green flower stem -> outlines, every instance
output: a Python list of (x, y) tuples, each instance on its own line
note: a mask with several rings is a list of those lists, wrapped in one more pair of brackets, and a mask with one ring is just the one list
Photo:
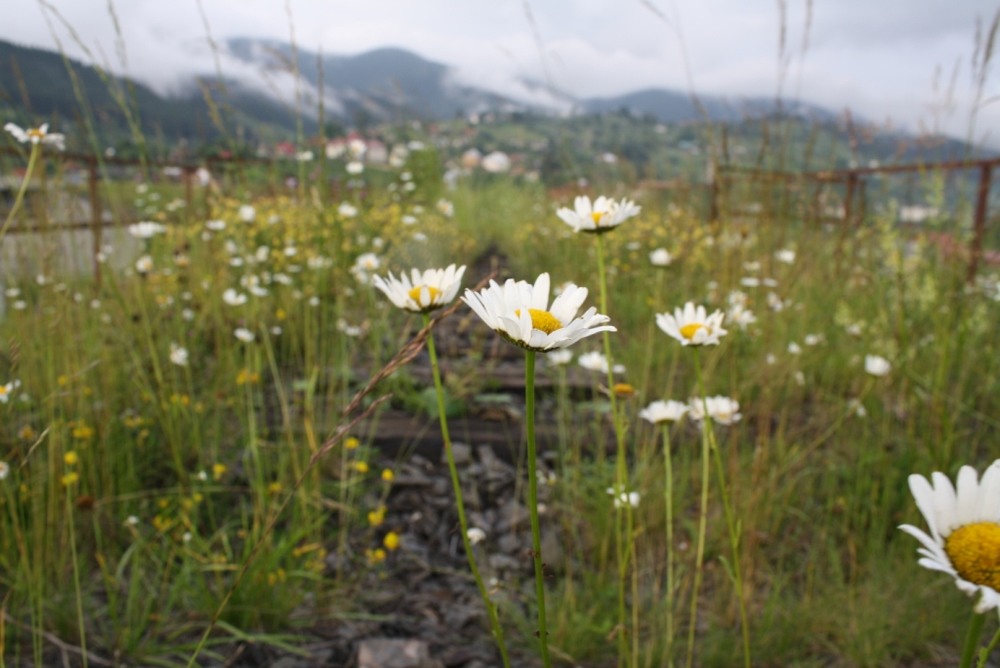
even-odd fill
[(669, 434), (670, 428), (669, 423), (662, 424), (665, 481), (664, 490), (666, 521), (667, 563), (666, 590), (666, 644), (664, 665), (671, 666), (673, 661), (674, 621), (673, 615), (674, 607), (674, 565), (675, 557), (674, 548), (673, 521), (672, 458)]
[(730, 572), (736, 591), (740, 614), (745, 667), (750, 668), (751, 662), (748, 621), (746, 611), (745, 596), (741, 572), (739, 546), (740, 541), (739, 530), (732, 512), (726, 487), (724, 468), (712, 425), (712, 419), (708, 412), (707, 395), (700, 366), (700, 357), (695, 355), (695, 365), (699, 391), (702, 398), (704, 415), (702, 421), (703, 438), (708, 441), (708, 450), (712, 453), (715, 464), (721, 498), (730, 542), (732, 563)]
[(538, 614), (538, 633), (541, 657), (545, 668), (551, 668), (551, 660), (549, 656), (545, 604), (545, 594), (537, 495), (537, 472), (535, 426), (535, 373), (536, 351), (527, 349), (525, 371), (525, 417), (527, 440), (528, 494), (528, 502), (532, 536), (532, 554), (534, 565)]
[(74, 515), (74, 509), (70, 491), (67, 486), (66, 493), (66, 511), (69, 530), (69, 538), (73, 568), (73, 576), (78, 622), (78, 629), (80, 636), (81, 659), (83, 668), (88, 668), (88, 657), (81, 586), (80, 581), (80, 570), (76, 545)]
[[(439, 417), (443, 443), (456, 501), (456, 508), (459, 520), (461, 536), (470, 569), (487, 610), (493, 636), (499, 648), (504, 667), (509, 668), (510, 664), (504, 638), (503, 629), (499, 621), (497, 607), (490, 598), (477, 565), (472, 544), (468, 535), (468, 527), (460, 481), (455, 460), (447, 422), (443, 387), (433, 334), (432, 330), (427, 336), (427, 348), (431, 363), (437, 399)], [(423, 314), (425, 328), (430, 327), (430, 317), (428, 313)]]
[(710, 450), (708, 432), (704, 424), (708, 418), (707, 403), (704, 392), (699, 357), (700, 353), (697, 346), (694, 350), (694, 356), (697, 381), (704, 405), (704, 412), (702, 434), (702, 451), (701, 488), (698, 530), (695, 563), (695, 573), (690, 608), (686, 665), (690, 668), (694, 665), (694, 648), (698, 601), (703, 572), (703, 567), (707, 526), (710, 466), (709, 468)]
[(973, 612), (969, 625), (964, 648), (962, 653), (959, 668), (971, 668), (973, 664), (973, 660), (982, 635), (985, 618), (984, 614)]
[[(616, 513), (615, 524), (616, 551), (618, 559), (619, 576), (618, 581), (618, 645), (620, 657), (628, 657), (627, 665), (634, 665), (638, 655), (630, 655), (628, 638), (625, 632), (628, 615), (626, 590), (628, 586), (630, 565), (633, 545), (631, 537), (632, 511), (631, 504), (626, 501), (621, 507), (622, 513)], [(624, 426), (621, 421), (620, 410), (614, 388), (614, 365), (609, 332), (605, 331), (602, 335), (608, 370), (607, 375), (613, 424), (616, 440), (615, 495), (628, 494), (628, 472), (624, 438)], [(601, 313), (608, 315), (604, 239), (603, 234), (597, 234), (596, 239), (596, 251), (598, 267), (599, 291)], [(633, 633), (637, 633), (637, 628), (632, 628)]]
[(2, 227), (0, 227), (0, 241), (2, 239), (15, 216), (21, 208), (26, 192), (31, 180), (37, 161), (38, 157), (41, 152), (41, 143), (33, 143), (25, 175), (12, 207)]
[(989, 658), (998, 645), (1000, 645), (1000, 628), (997, 630), (986, 647), (980, 650), (979, 655), (979, 659), (977, 662), (977, 668), (985, 668)]
[(706, 415), (704, 422), (705, 427), (709, 432), (710, 447), (716, 466), (717, 475), (730, 542), (733, 563), (730, 573), (736, 589), (741, 621), (744, 656), (744, 667), (749, 668), (751, 664), (750, 653), (749, 625), (746, 610), (746, 604), (740, 564), (740, 552), (739, 548), (740, 540), (739, 530), (732, 512), (726, 487), (724, 471), (720, 452), (710, 424), (710, 418)]

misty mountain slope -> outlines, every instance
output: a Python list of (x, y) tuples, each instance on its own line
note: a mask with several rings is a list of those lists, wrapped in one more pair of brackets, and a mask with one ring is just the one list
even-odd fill
[(341, 106), (341, 116), (349, 120), (361, 114), (380, 120), (397, 120), (411, 118), (426, 120), (441, 120), (478, 111), (522, 106), (504, 96), (456, 83), (451, 68), (400, 48), (386, 47), (351, 56), (321, 55), (300, 48), (294, 52), (290, 44), (281, 41), (238, 38), (227, 41), (229, 55), (244, 63), (254, 65), (266, 72), (293, 72), (297, 63), (292, 59), (297, 56), (298, 75), (314, 91), (322, 78), (324, 94), (332, 96)]
[[(17, 117), (23, 122), (32, 123), (47, 119), (56, 122), (61, 119), (83, 129), (84, 105), (92, 116), (101, 140), (110, 144), (128, 137), (128, 124), (120, 100), (124, 100), (146, 134), (172, 140), (210, 141), (223, 135), (212, 119), (211, 106), (219, 111), (228, 133), (247, 132), (252, 136), (282, 131), (294, 126), (294, 114), (273, 98), (241, 87), (235, 83), (231, 86), (222, 86), (207, 81), (204, 88), (195, 80), (183, 96), (163, 97), (146, 85), (134, 80), (101, 73), (98, 69), (52, 52), (0, 41), (0, 107), (19, 111)], [(82, 93), (79, 98), (73, 83), (74, 76)], [(206, 94), (212, 99), (212, 105), (206, 100)]]

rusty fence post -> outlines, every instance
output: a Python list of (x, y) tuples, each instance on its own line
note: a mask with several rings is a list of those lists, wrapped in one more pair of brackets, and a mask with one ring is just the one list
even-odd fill
[(103, 230), (103, 212), (100, 199), (98, 166), (95, 158), (91, 157), (87, 159), (88, 185), (91, 213), (92, 251), (92, 259), (96, 286), (100, 287), (102, 278), (101, 273), (101, 263), (98, 258), (103, 244), (102, 234)]
[(988, 204), (988, 198), (991, 182), (993, 163), (984, 163), (980, 165), (980, 176), (977, 190), (976, 205), (973, 222), (973, 235), (970, 241), (970, 257), (966, 280), (970, 283), (975, 279), (982, 253), (982, 248), (985, 232)]
[(853, 214), (855, 195), (859, 181), (857, 172), (849, 169), (846, 173), (846, 185), (844, 203), (844, 221), (845, 225), (850, 225), (853, 218)]
[(709, 190), (709, 203), (708, 218), (710, 223), (714, 223), (719, 219), (720, 211), (719, 207), (721, 171), (714, 160), (710, 160), (707, 165), (706, 170), (706, 174)]

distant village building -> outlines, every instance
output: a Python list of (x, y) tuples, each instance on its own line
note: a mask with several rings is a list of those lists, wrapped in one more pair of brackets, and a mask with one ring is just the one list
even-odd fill
[(899, 207), (899, 222), (911, 224), (921, 224), (939, 216), (940, 212), (938, 208), (924, 205), (905, 205)]
[(471, 148), (463, 153), (461, 159), (461, 164), (464, 169), (474, 169), (478, 167), (482, 161), (482, 155), (480, 151), (475, 148)]

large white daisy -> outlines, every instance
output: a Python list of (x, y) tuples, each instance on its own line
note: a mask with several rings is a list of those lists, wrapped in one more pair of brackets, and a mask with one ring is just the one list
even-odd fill
[(457, 267), (453, 264), (444, 269), (428, 269), (422, 272), (417, 269), (412, 269), (409, 277), (402, 273), (398, 279), (390, 272), (387, 279), (377, 276), (373, 277), (372, 284), (384, 293), (396, 307), (410, 311), (421, 313), (437, 309), (451, 302), (457, 295), (466, 266)]
[(615, 327), (604, 324), (610, 321), (607, 315), (598, 314), (593, 306), (579, 316), (575, 315), (588, 295), (588, 289), (574, 285), (565, 290), (549, 306), (550, 279), (548, 273), (542, 273), (533, 284), (508, 279), (502, 286), (493, 281), (480, 292), (467, 289), (462, 299), (490, 328), (522, 348), (543, 352), (567, 347), (588, 336), (605, 331), (616, 331)]
[(574, 201), (574, 209), (564, 207), (557, 210), (557, 216), (572, 227), (576, 232), (601, 233), (610, 231), (628, 219), (638, 214), (642, 209), (626, 198), (618, 202), (602, 195), (592, 202), (588, 196), (577, 196)]
[(687, 302), (683, 308), (675, 308), (674, 314), (664, 313), (656, 315), (656, 323), (661, 330), (685, 346), (718, 345), (720, 337), (726, 335), (728, 331), (722, 328), (724, 314), (718, 310), (708, 316), (705, 307), (700, 305), (696, 307), (693, 302)]
[(980, 594), (974, 610), (981, 613), (1000, 606), (1000, 460), (995, 460), (978, 481), (976, 469), (966, 465), (960, 469), (954, 486), (949, 478), (940, 472), (933, 472), (930, 481), (918, 474), (910, 475), (908, 480), (911, 493), (930, 530), (930, 535), (910, 524), (898, 527), (920, 541), (918, 564), (926, 568), (944, 572), (952, 576), (960, 590), (971, 596)]

